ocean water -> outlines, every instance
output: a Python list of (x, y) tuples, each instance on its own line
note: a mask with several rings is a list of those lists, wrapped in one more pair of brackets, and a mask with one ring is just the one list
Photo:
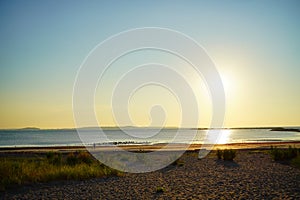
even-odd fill
[[(104, 135), (101, 135), (97, 129), (80, 129), (80, 137), (76, 130), (77, 129), (55, 130), (28, 130), (24, 129), (18, 130), (0, 130), (0, 147), (23, 147), (40, 146), (38, 147), (47, 146), (81, 146), (85, 144), (93, 145), (94, 144), (98, 145), (121, 144), (147, 144), (170, 143), (194, 143), (199, 144), (203, 143), (205, 137), (211, 137), (218, 131), (213, 129), (210, 133), (208, 130), (180, 129), (161, 129), (163, 130), (144, 128), (128, 128), (123, 130), (117, 129), (108, 129), (104, 130)], [(271, 131), (271, 129), (221, 129), (218, 136), (217, 144), (236, 143), (270, 142), (279, 141), (300, 141), (300, 132), (280, 131)]]

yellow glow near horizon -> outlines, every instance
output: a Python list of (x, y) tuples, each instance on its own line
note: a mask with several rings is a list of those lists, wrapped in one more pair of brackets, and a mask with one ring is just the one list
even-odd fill
[[(1, 31), (0, 104), (0, 129), (31, 127), (48, 128), (74, 127), (72, 104), (73, 85), (80, 66), (93, 48), (115, 35), (130, 28), (147, 25), (159, 25), (182, 33), (196, 41), (205, 51), (214, 63), (224, 83), (226, 102), (226, 109), (224, 127), (300, 126), (300, 78), (299, 37), (300, 33), (299, 22), (299, 0), (286, 3), (282, 1), (258, 3), (254, 0), (246, 3), (229, 4), (223, 1), (217, 4), (213, 1), (200, 2), (196, 1), (187, 3), (183, 1), (171, 4), (166, 1), (152, 1), (129, 5), (118, 5), (109, 1), (104, 5), (100, 0), (89, 5), (81, 3), (71, 4), (63, 0), (61, 8), (68, 7), (68, 13), (57, 10), (57, 4), (49, 4), (31, 3), (29, 7), (9, 1), (0, 5)], [(164, 45), (156, 45), (161, 41), (155, 41), (152, 48), (138, 48), (114, 61), (106, 72), (111, 72), (105, 81), (109, 84), (135, 66), (147, 63), (159, 63), (178, 68), (179, 75), (186, 75), (187, 81), (196, 88), (195, 93), (200, 103), (200, 127), (209, 127), (212, 107), (210, 97), (202, 83), (197, 78), (197, 73), (187, 68), (189, 63), (167, 50), (156, 51), (154, 47), (163, 47)], [(131, 109), (133, 121), (138, 125), (148, 125), (151, 121), (146, 108), (156, 96), (150, 94), (148, 99), (144, 101), (145, 96), (139, 97), (140, 101), (136, 104), (132, 103)], [(100, 113), (103, 126), (117, 126), (112, 117), (110, 104), (100, 102), (96, 97), (96, 114)], [(178, 125), (178, 112), (173, 101), (163, 99), (170, 114), (166, 126)], [(189, 51), (185, 43), (166, 41), (172, 48), (178, 45), (182, 52), (182, 56), (197, 53)], [(124, 41), (111, 48), (124, 48), (127, 44), (131, 45), (131, 41)], [(97, 94), (102, 98), (106, 98), (104, 94), (113, 90), (105, 85), (105, 91)], [(98, 62), (95, 66), (109, 63)], [(153, 38), (144, 37), (149, 42)], [(175, 82), (179, 88), (182, 84)], [(117, 112), (123, 112), (121, 107)], [(107, 55), (103, 53), (99, 58)], [(170, 8), (167, 13), (165, 8)], [(132, 17), (142, 15), (142, 17)]]

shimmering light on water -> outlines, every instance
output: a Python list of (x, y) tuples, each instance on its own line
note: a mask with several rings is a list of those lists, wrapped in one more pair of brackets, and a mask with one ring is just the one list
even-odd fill
[(219, 137), (217, 141), (217, 144), (226, 144), (229, 140), (231, 134), (231, 130), (227, 129), (229, 130), (221, 130), (220, 133)]

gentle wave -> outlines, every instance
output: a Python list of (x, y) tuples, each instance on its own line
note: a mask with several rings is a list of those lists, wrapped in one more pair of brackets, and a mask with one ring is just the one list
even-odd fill
[[(84, 134), (91, 139), (85, 141), (85, 145), (81, 140), (76, 130), (73, 129), (57, 130), (0, 130), (0, 147), (44, 147), (67, 146), (84, 146), (86, 145), (91, 146), (95, 145), (99, 146), (120, 145), (150, 145), (166, 143), (202, 144), (209, 130), (183, 129), (162, 129), (155, 135), (150, 137), (146, 137), (152, 133), (153, 129), (146, 129), (140, 128), (138, 129), (133, 129), (135, 136), (139, 135), (142, 137), (134, 137), (127, 134), (118, 129), (113, 129), (105, 130), (106, 138), (101, 137), (97, 131), (98, 130), (88, 130)], [(300, 141), (300, 137), (299, 132), (279, 131), (270, 131), (270, 129), (221, 129), (217, 144), (236, 143), (270, 142), (279, 142)], [(175, 142), (173, 139), (177, 134), (177, 139)], [(211, 134), (215, 134), (213, 130)], [(195, 137), (192, 140), (191, 137)]]

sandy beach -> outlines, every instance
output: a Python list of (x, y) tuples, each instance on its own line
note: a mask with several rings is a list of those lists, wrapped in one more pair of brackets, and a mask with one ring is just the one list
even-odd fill
[[(217, 159), (214, 151), (209, 154), (206, 158), (200, 160), (197, 158), (198, 152), (191, 149), (184, 154), (180, 159), (183, 164), (182, 166), (172, 165), (160, 170), (148, 173), (137, 174), (125, 173), (121, 176), (113, 176), (105, 178), (98, 178), (80, 181), (57, 181), (48, 183), (28, 184), (17, 188), (13, 188), (1, 193), (1, 199), (300, 199), (300, 170), (289, 165), (273, 161), (265, 149), (271, 145), (261, 144), (244, 145), (242, 149), (240, 145), (225, 145), (217, 147), (238, 148), (237, 156), (233, 162), (220, 160)], [(33, 155), (50, 149), (26, 149), (12, 150), (1, 150), (1, 156), (8, 155), (13, 156), (17, 154), (27, 155)], [(73, 151), (79, 149), (74, 147), (73, 149), (68, 148), (54, 149), (61, 151)], [(291, 145), (291, 143), (279, 144), (273, 143), (272, 145), (286, 146)], [(156, 191), (159, 187), (163, 188), (163, 192)], [(293, 143), (296, 147), (300, 143)]]

